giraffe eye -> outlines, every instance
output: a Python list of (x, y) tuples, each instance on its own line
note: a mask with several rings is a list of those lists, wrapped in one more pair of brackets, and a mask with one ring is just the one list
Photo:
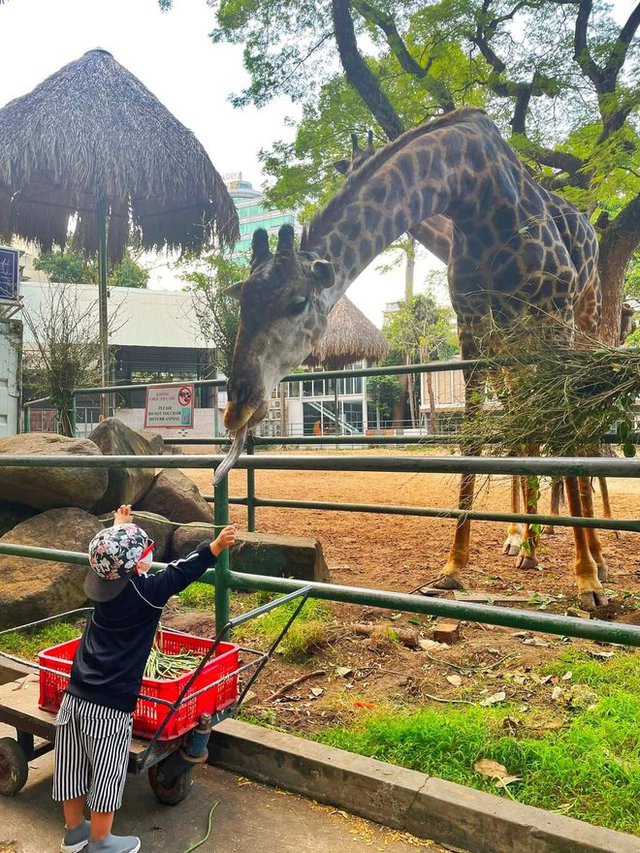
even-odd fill
[(287, 308), (287, 312), (289, 316), (294, 316), (299, 314), (303, 312), (307, 305), (308, 299), (304, 297), (299, 297), (290, 303)]

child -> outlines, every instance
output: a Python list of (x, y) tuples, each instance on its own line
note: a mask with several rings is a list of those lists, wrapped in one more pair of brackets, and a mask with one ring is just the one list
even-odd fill
[[(74, 659), (69, 683), (56, 719), (55, 759), (53, 798), (63, 804), (66, 831), (60, 848), (63, 853), (76, 853), (86, 848), (88, 853), (138, 853), (141, 841), (135, 836), (119, 837), (111, 834), (114, 813), (121, 805), (131, 739), (133, 714), (145, 666), (163, 608), (170, 597), (184, 589), (215, 564), (218, 555), (235, 542), (235, 525), (226, 526), (214, 541), (201, 543), (193, 553), (168, 565), (166, 570), (147, 577), (153, 558), (153, 544), (142, 529), (132, 523), (131, 507), (123, 505), (115, 514), (113, 527), (101, 530), (89, 545), (89, 570), (85, 582), (85, 592), (96, 604), (88, 620)], [(90, 822), (84, 819), (85, 801), (90, 811)]]

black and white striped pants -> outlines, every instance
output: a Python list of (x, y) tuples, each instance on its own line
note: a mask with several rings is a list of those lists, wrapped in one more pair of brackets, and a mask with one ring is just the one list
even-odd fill
[(86, 701), (65, 693), (56, 719), (55, 754), (53, 785), (53, 800), (60, 801), (86, 796), (88, 808), (97, 812), (111, 812), (120, 808), (125, 783), (133, 719), (133, 714)]

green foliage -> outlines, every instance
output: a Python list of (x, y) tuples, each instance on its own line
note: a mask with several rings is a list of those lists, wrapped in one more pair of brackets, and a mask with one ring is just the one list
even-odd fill
[(180, 604), (188, 609), (199, 609), (212, 611), (215, 603), (215, 586), (202, 582), (194, 582), (179, 594)]
[[(585, 656), (570, 653), (544, 668), (550, 673), (561, 675), (571, 669), (573, 685), (587, 685), (599, 695), (593, 702), (577, 703), (564, 728), (539, 736), (526, 728), (531, 719), (516, 705), (498, 709), (473, 706), (462, 709), (425, 708), (418, 710), (366, 714), (352, 729), (331, 728), (321, 733), (317, 739), (335, 746), (493, 793), (506, 795), (490, 777), (480, 775), (474, 768), (475, 762), (486, 757), (504, 765), (509, 773), (522, 778), (508, 785), (508, 796), (527, 804), (568, 814), (572, 817), (626, 832), (639, 833), (640, 826), (640, 741), (637, 737), (637, 720), (640, 713), (640, 658), (639, 654), (619, 655), (607, 665), (588, 660)], [(509, 727), (515, 736), (506, 736), (504, 723), (507, 717), (512, 721)]]
[(43, 252), (34, 262), (35, 269), (45, 272), (52, 282), (71, 283), (83, 283), (93, 281), (95, 270), (82, 254), (69, 249), (65, 251), (55, 251)]
[[(248, 274), (248, 263), (246, 259), (234, 259), (223, 253), (215, 252), (201, 259), (198, 263), (197, 269), (185, 272), (182, 277), (188, 284), (187, 288), (192, 294), (193, 303), (201, 333), (206, 340), (215, 341), (216, 347), (215, 355), (217, 367), (228, 376), (231, 372), (232, 357), (239, 324), (239, 301), (226, 295), (225, 291), (234, 284), (244, 280)], [(188, 260), (184, 263), (188, 269), (192, 261)]]
[(50, 647), (78, 637), (82, 631), (81, 623), (57, 622), (37, 628), (0, 635), (0, 649), (21, 658), (29, 660), (36, 660), (38, 652)]
[[(329, 623), (332, 617), (331, 609), (327, 604), (310, 598), (290, 627), (279, 647), (284, 659), (289, 662), (305, 662), (314, 651), (327, 643)], [(279, 607), (239, 627), (236, 632), (243, 642), (260, 642), (265, 645), (272, 643), (278, 636), (299, 604), (294, 601)]]
[(453, 313), (451, 309), (438, 306), (435, 296), (430, 290), (412, 297), (408, 304), (404, 301), (397, 311), (387, 314), (382, 331), (391, 349), (400, 351), (407, 358), (406, 363), (415, 364), (448, 358), (456, 351), (456, 337), (453, 328)]
[[(89, 283), (98, 284), (98, 267), (96, 262), (88, 259), (81, 253), (71, 249), (43, 252), (34, 262), (34, 267), (46, 273), (50, 281), (64, 283)], [(113, 267), (108, 277), (108, 284), (112, 286), (139, 288), (146, 288), (149, 277), (149, 272), (138, 264), (130, 256), (125, 256), (121, 262)]]
[(398, 376), (372, 376), (367, 379), (367, 392), (370, 400), (375, 407), (379, 410), (381, 417), (385, 420), (392, 419), (394, 407), (400, 398), (401, 390), (401, 385)]
[(628, 265), (625, 278), (625, 297), (632, 298), (640, 299), (640, 250), (636, 250), (632, 256)]
[(131, 258), (126, 256), (111, 272), (108, 278), (108, 283), (112, 286), (135, 288), (147, 288), (149, 277), (149, 272), (138, 264)]

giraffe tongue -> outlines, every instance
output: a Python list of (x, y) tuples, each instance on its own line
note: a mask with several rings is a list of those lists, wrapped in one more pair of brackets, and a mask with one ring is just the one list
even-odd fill
[(249, 427), (247, 423), (236, 432), (231, 446), (227, 454), (221, 463), (216, 469), (214, 477), (214, 486), (219, 484), (222, 480), (234, 466), (243, 450)]

